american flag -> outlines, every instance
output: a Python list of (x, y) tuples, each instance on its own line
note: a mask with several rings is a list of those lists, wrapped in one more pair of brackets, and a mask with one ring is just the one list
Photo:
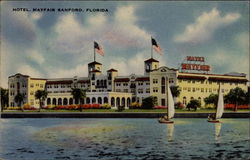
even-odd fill
[(103, 56), (104, 56), (104, 51), (102, 47), (96, 42), (94, 40), (94, 48), (97, 53)]
[(159, 45), (159, 43), (158, 45), (155, 39), (151, 37), (152, 47), (153, 45), (154, 50), (158, 53), (162, 54), (162, 50)]

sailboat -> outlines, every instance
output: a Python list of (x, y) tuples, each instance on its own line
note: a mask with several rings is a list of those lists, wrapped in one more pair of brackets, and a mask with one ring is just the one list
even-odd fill
[(174, 100), (170, 89), (168, 84), (167, 95), (168, 100), (167, 111), (167, 119), (161, 117), (158, 121), (160, 122), (158, 123), (175, 123), (173, 122), (175, 121), (171, 120), (174, 116), (175, 112), (174, 104)]
[(211, 116), (208, 120), (208, 122), (214, 123), (218, 123), (221, 122), (217, 119), (220, 119), (222, 117), (224, 110), (224, 105), (223, 94), (220, 86), (219, 88), (219, 93), (218, 97), (217, 110), (214, 118), (211, 118)]

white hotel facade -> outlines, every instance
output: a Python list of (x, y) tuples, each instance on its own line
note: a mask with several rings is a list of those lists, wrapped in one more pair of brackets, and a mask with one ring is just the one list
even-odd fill
[(50, 79), (32, 78), (26, 75), (23, 75), (19, 73), (9, 77), (8, 81), (9, 89), (9, 106), (17, 106), (14, 100), (14, 96), (19, 92), (25, 94), (24, 104), (29, 104), (32, 106), (38, 107), (39, 103), (34, 96), (35, 91), (40, 89), (47, 90), (48, 94), (45, 105), (62, 105), (79, 104), (79, 102), (75, 102), (71, 93), (71, 88), (78, 88), (87, 89), (86, 98), (82, 99), (82, 104), (101, 104), (108, 103), (114, 108), (121, 106), (128, 108), (132, 102), (137, 102), (141, 103), (144, 98), (151, 96), (157, 96), (158, 105), (166, 106), (167, 102), (167, 92), (166, 91), (167, 85), (173, 86), (178, 85), (181, 90), (181, 95), (175, 100), (187, 104), (192, 99), (196, 99), (200, 100), (202, 105), (204, 105), (204, 98), (208, 96), (212, 93), (217, 93), (220, 82), (224, 88), (224, 93), (228, 93), (230, 89), (237, 87), (241, 87), (242, 89), (247, 90), (247, 80), (245, 74), (237, 75), (224, 75), (212, 74), (190, 73), (181, 72), (177, 69), (171, 68), (165, 66), (159, 67), (159, 61), (152, 58), (144, 61), (144, 75), (138, 75), (132, 74), (128, 76), (118, 76), (118, 70), (114, 69), (110, 69), (105, 72), (103, 72), (102, 64), (95, 61), (88, 64), (88, 77), (58, 78)]

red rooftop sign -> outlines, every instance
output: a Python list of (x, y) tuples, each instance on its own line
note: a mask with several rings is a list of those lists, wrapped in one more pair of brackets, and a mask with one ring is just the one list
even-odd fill
[(197, 71), (204, 71), (208, 72), (212, 69), (211, 68), (210, 66), (205, 64), (205, 58), (203, 57), (191, 56), (187, 56), (185, 60), (187, 62), (182, 63), (181, 66), (182, 71), (186, 71), (190, 70)]

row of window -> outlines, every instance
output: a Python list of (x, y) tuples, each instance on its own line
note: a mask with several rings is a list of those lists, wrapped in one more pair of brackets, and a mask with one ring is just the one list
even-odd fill
[[(11, 85), (10, 83), (10, 88), (15, 88), (15, 86), (13, 82)], [(26, 84), (23, 84), (22, 87), (25, 88), (27, 87)]]
[(218, 84), (216, 85), (222, 84), (220, 85), (228, 84), (233, 85), (234, 83), (237, 87), (239, 83), (240, 84), (247, 84), (244, 82), (234, 82), (236, 83), (230, 82), (217, 82), (211, 81), (197, 80), (184, 80), (186, 79), (182, 80), (180, 78), (179, 83), (182, 83), (182, 81), (185, 82), (187, 81), (187, 83), (191, 83), (196, 84), (194, 83), (207, 84), (212, 84), (210, 85), (214, 84)]
[[(38, 84), (38, 83), (34, 85), (37, 87), (41, 86), (39, 87), (42, 88), (45, 86), (42, 84)], [(33, 88), (34, 86), (33, 82), (32, 84), (31, 82), (30, 87)]]
[[(188, 87), (183, 87), (183, 91), (187, 91), (186, 90), (189, 92), (192, 92), (190, 91), (195, 92), (200, 92), (198, 91), (203, 92), (218, 92), (218, 89), (214, 88), (196, 88), (192, 87), (194, 88)], [(222, 89), (223, 94), (224, 92), (228, 92), (228, 89)], [(181, 86), (180, 89), (181, 90), (182, 90)]]

